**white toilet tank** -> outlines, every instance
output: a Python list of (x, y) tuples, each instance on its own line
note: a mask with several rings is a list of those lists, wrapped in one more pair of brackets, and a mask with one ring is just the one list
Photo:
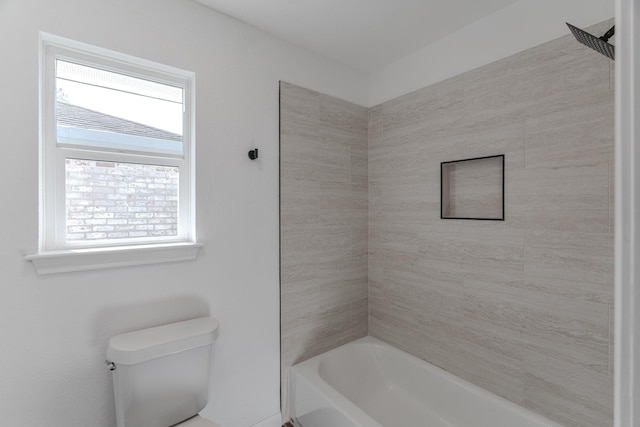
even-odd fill
[(113, 374), (117, 427), (169, 427), (198, 414), (207, 404), (213, 343), (218, 333), (218, 321), (211, 317), (204, 317), (127, 333), (112, 337), (109, 342), (107, 358), (112, 364)]

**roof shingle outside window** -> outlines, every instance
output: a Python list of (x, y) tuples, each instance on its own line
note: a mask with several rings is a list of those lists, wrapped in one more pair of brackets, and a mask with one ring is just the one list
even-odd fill
[(183, 138), (182, 135), (177, 134), (142, 124), (70, 104), (65, 102), (57, 101), (56, 106), (57, 121), (58, 125), (71, 127), (88, 130), (118, 133), (121, 134), (159, 139), (178, 142), (182, 142)]

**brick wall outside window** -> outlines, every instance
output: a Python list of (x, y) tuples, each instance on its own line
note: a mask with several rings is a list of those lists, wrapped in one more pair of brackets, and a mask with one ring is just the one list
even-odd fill
[(178, 231), (178, 184), (179, 174), (176, 167), (86, 160), (67, 159), (65, 168), (66, 180), (66, 219), (67, 241), (177, 236)]

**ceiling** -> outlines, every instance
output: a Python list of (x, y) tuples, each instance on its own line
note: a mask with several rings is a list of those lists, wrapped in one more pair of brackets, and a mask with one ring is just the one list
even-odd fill
[(438, 40), (517, 1), (515, 0), (194, 0), (292, 43), (364, 72), (373, 72)]

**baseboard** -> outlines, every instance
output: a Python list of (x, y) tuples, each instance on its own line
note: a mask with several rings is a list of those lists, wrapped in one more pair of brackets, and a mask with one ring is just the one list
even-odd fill
[(278, 412), (273, 415), (251, 426), (252, 427), (281, 427), (282, 425), (282, 418), (280, 412)]

